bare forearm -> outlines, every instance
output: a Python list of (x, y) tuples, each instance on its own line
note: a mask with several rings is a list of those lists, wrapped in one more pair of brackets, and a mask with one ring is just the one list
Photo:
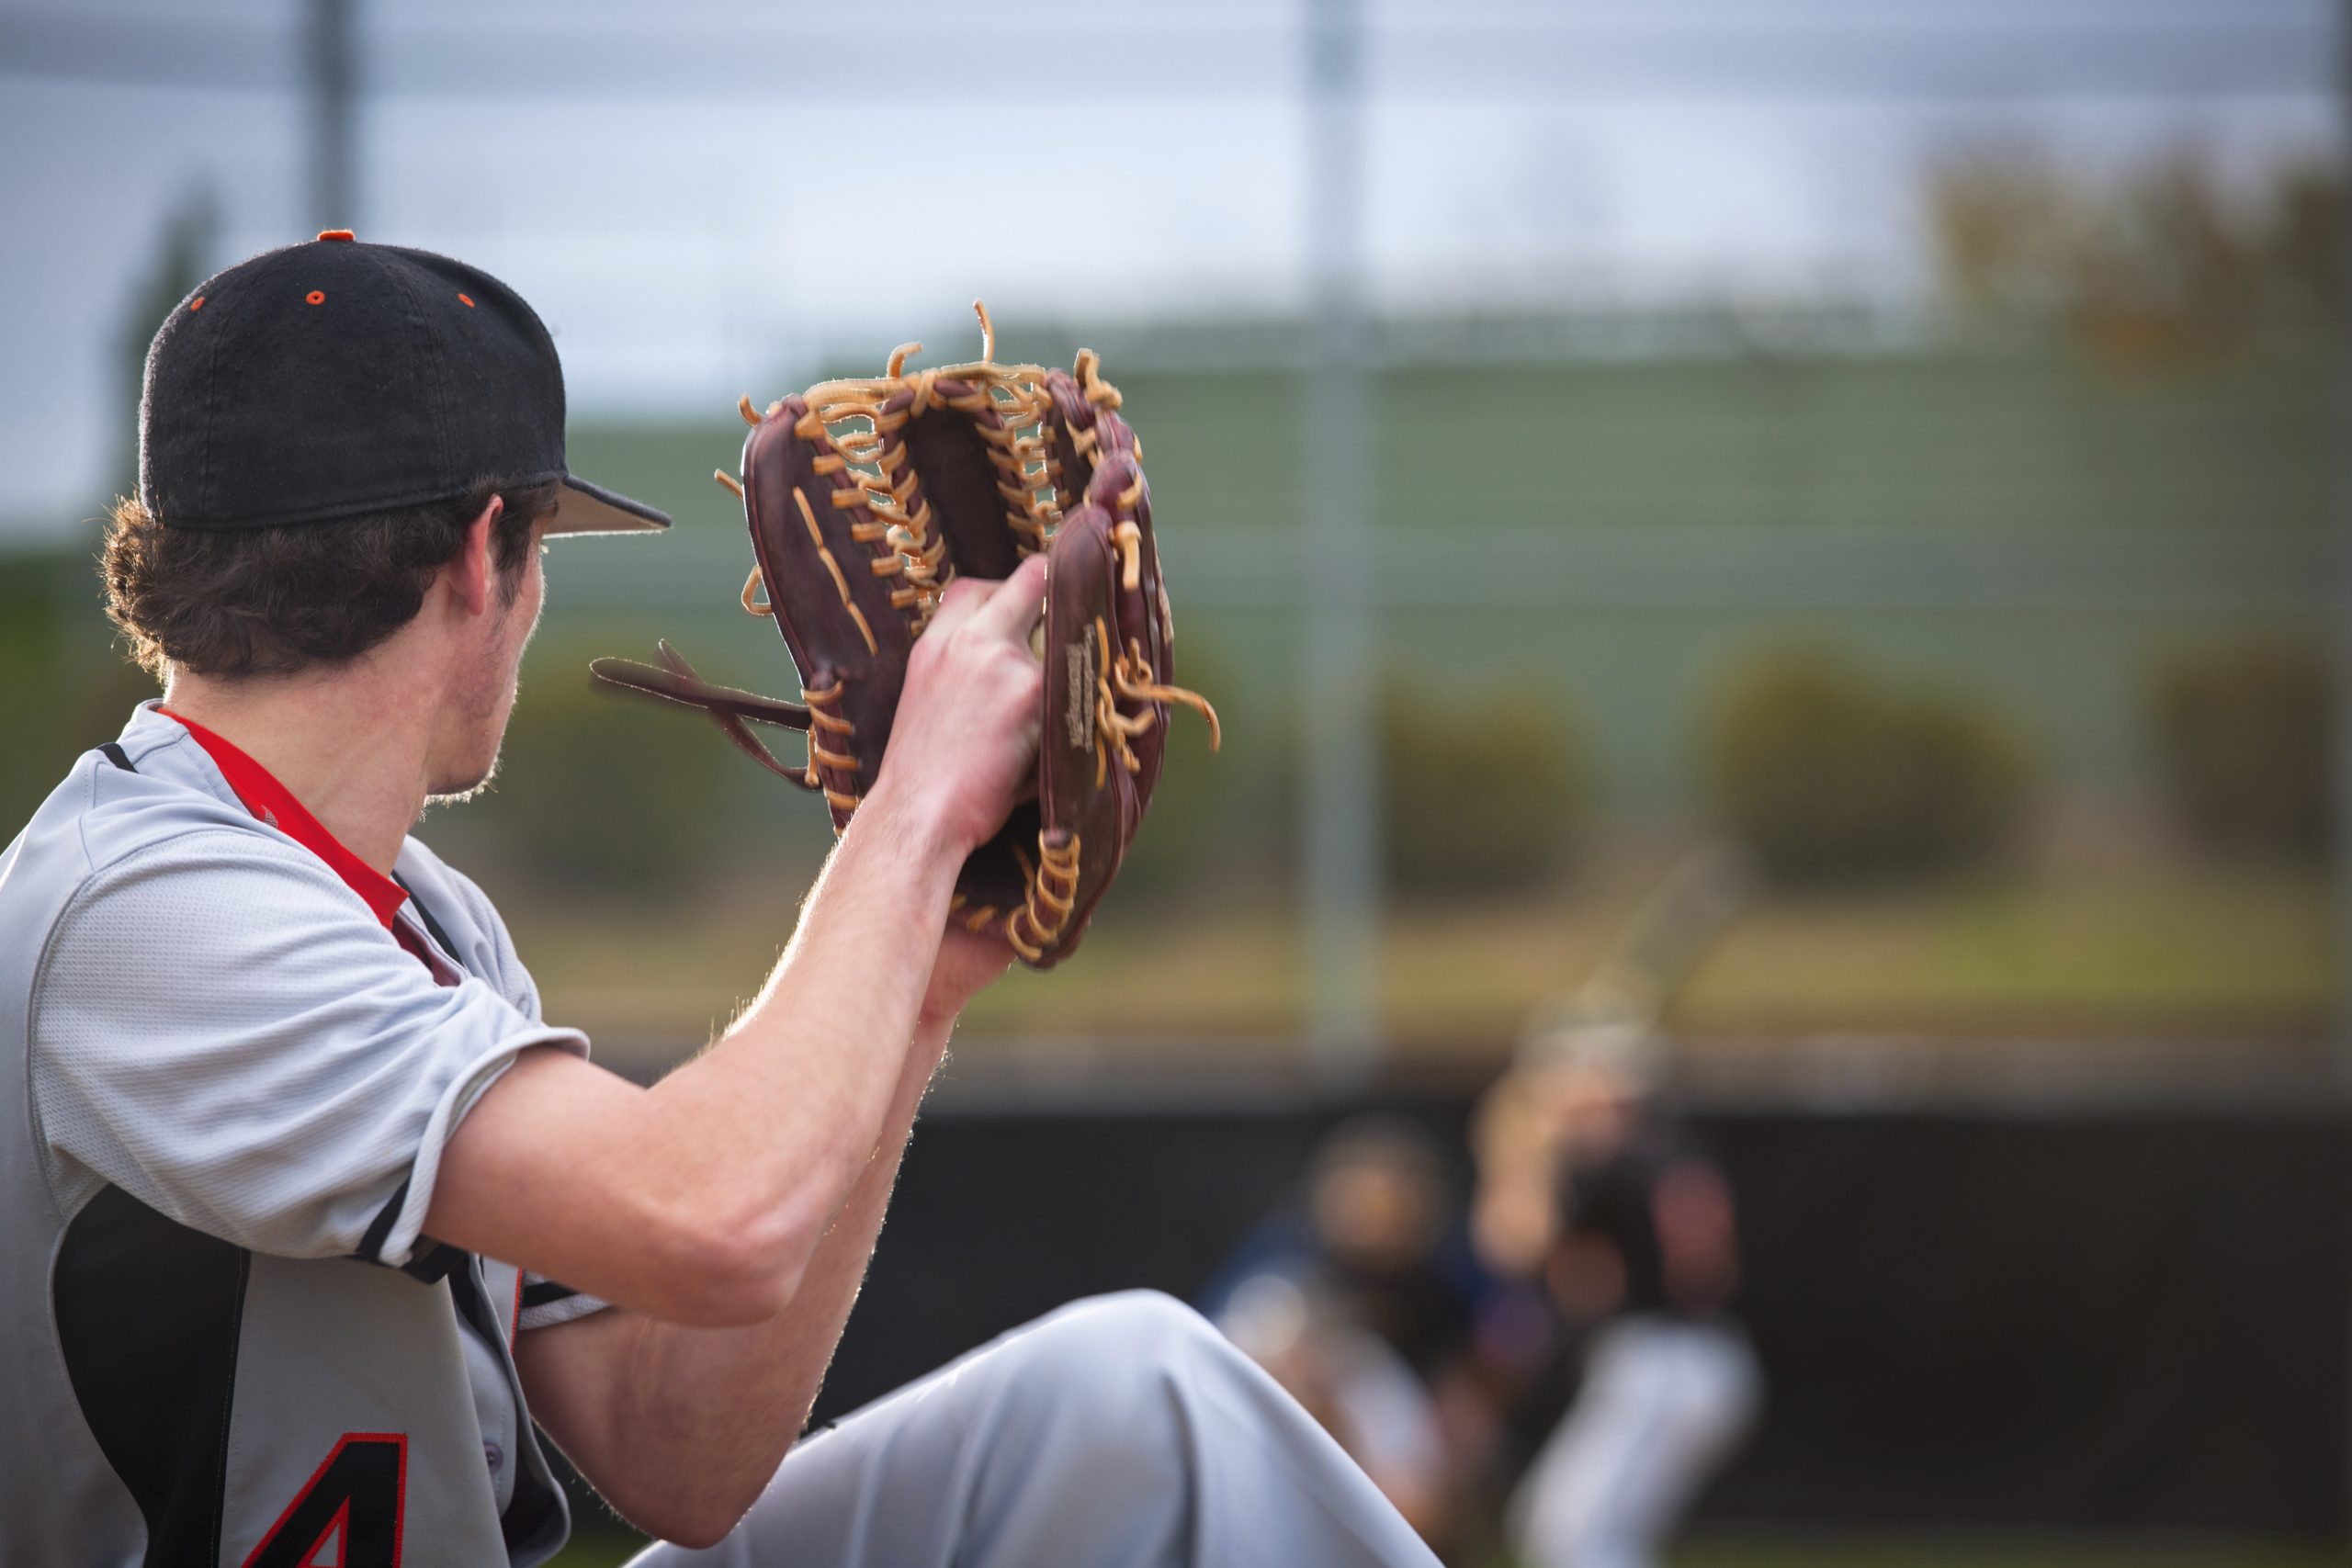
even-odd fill
[(931, 1064), (914, 1071), (909, 1054), (958, 860), (912, 840), (913, 826), (870, 807), (836, 854), (804, 911), (793, 942), (756, 1001), (712, 1050), (657, 1085), (650, 1095), (663, 1119), (729, 1166), (729, 1178), (753, 1191), (819, 1215), (808, 1229), (812, 1247), (861, 1179), (910, 1075), (919, 1092)]
[(647, 1090), (553, 1051), (528, 1052), (474, 1109), (446, 1153), (426, 1233), (474, 1251), (512, 1260), (618, 1304), (669, 1320), (714, 1326), (763, 1324), (784, 1311), (878, 1144), (903, 1075), (961, 852), (876, 792), (846, 834), (808, 901), (793, 942), (758, 1000), (716, 1046)]
[(788, 1309), (767, 1322), (741, 1328), (696, 1328), (633, 1314), (551, 1332), (592, 1334), (605, 1343), (586, 1351), (607, 1367), (606, 1376), (571, 1387), (605, 1386), (605, 1407), (558, 1434), (572, 1458), (616, 1506), (644, 1527), (660, 1530), (677, 1509), (687, 1518), (734, 1517), (758, 1495), (804, 1427), (865, 1276), (921, 1100), (952, 1029), (953, 1019), (920, 1025), (878, 1145), (814, 1255)]
[[(742, 1454), (754, 1493), (804, 1427), (868, 1267), (924, 1088), (945, 1043), (944, 1025), (929, 1040), (917, 1040), (882, 1138), (815, 1253), (789, 1309), (768, 1324), (733, 1330), (700, 1330), (669, 1324), (656, 1326), (667, 1365), (649, 1384), (695, 1430), (706, 1461), (717, 1464), (723, 1454)], [(720, 1428), (731, 1428), (733, 1442), (711, 1443)]]

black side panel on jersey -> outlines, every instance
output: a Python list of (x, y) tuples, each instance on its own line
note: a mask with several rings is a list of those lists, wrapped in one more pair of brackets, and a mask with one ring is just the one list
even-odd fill
[(581, 1292), (558, 1281), (540, 1280), (525, 1284), (520, 1299), (520, 1307), (525, 1310), (553, 1304), (576, 1297)]
[[(560, 1505), (554, 1494), (542, 1485), (528, 1467), (517, 1468), (514, 1493), (501, 1521), (504, 1540), (510, 1550), (519, 1547), (538, 1531)], [(459, 1254), (467, 1265), (447, 1274), (454, 1304), (462, 1319), (489, 1344), (500, 1344), (505, 1337), (494, 1310), (483, 1292), (479, 1266), (469, 1255)]]
[(139, 1506), (149, 1531), (145, 1568), (211, 1568), (218, 1557), (231, 1405), (250, 1257), (244, 1250), (165, 1218), (111, 1185), (81, 1210), (67, 1230), (53, 1268), (51, 1290), (61, 1345), (76, 1398), (99, 1448)]
[(462, 967), (465, 963), (457, 944), (425, 902), (417, 895), (408, 882), (395, 874), (392, 880), (408, 895), (411, 905), (428, 932), (446, 953)]

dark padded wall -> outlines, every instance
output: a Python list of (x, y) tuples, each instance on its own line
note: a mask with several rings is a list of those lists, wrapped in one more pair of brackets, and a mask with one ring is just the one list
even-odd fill
[(1741, 1192), (1750, 1248), (1749, 1320), (1775, 1387), (1762, 1438), (1714, 1494), (1718, 1514), (1778, 1520), (2120, 1526), (2340, 1537), (2347, 1521), (2346, 1398), (2352, 1399), (2344, 1122), (2317, 1117), (2034, 1119), (1916, 1116), (1886, 1119), (1726, 1118), (1710, 1126)]
[[(1747, 1251), (1747, 1314), (1773, 1388), (1758, 1439), (1712, 1495), (1707, 1513), (1728, 1523), (2121, 1527), (2341, 1538), (2352, 1476), (2352, 1237), (2345, 1199), (2352, 1123), (2333, 1115), (1826, 1116), (1769, 1113), (1699, 1117), (1739, 1191)], [(868, 1283), (820, 1410), (833, 1416), (1073, 1295), (1137, 1284), (1190, 1294), (1244, 1227), (1289, 1191), (1333, 1111), (1259, 1114), (932, 1115), (920, 1130)], [(1458, 1144), (1467, 1102), (1453, 1097), (1382, 1107), (1416, 1115)]]

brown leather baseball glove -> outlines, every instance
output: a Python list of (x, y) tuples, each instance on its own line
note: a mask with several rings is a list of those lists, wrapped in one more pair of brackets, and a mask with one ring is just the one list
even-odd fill
[[(757, 412), (747, 397), (739, 406), (750, 424), (740, 477), (717, 476), (742, 497), (757, 564), (741, 591), (746, 610), (775, 618), (801, 678), (803, 701), (793, 704), (708, 683), (664, 641), (662, 669), (608, 658), (591, 665), (601, 681), (707, 711), (734, 743), (780, 776), (827, 797), (837, 831), (845, 828), (879, 773), (912, 645), (956, 574), (1002, 580), (1030, 553), (1048, 557), (1042, 643), (1045, 712), (1035, 795), (963, 867), (954, 913), (972, 932), (998, 932), (1032, 968), (1047, 969), (1073, 950), (1137, 830), (1160, 773), (1171, 704), (1195, 708), (1220, 738), (1209, 703), (1173, 684), (1173, 632), (1137, 444), (1091, 351), (1080, 351), (1073, 373), (993, 362), (993, 326), (978, 306), (983, 333), (981, 361), (909, 373), (910, 344), (893, 353), (882, 378), (826, 382)], [(808, 731), (808, 760), (797, 767), (780, 761), (748, 728), (752, 721)]]

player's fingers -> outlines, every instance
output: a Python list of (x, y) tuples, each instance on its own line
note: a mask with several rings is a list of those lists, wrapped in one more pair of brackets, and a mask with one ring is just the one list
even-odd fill
[(1045, 605), (1046, 558), (1041, 554), (1026, 558), (1013, 573), (971, 613), (970, 620), (974, 631), (1027, 644), (1031, 628), (1044, 617)]
[(925, 628), (925, 637), (940, 637), (968, 618), (979, 605), (986, 603), (996, 584), (989, 581), (960, 576), (951, 581), (943, 592), (938, 604)]

